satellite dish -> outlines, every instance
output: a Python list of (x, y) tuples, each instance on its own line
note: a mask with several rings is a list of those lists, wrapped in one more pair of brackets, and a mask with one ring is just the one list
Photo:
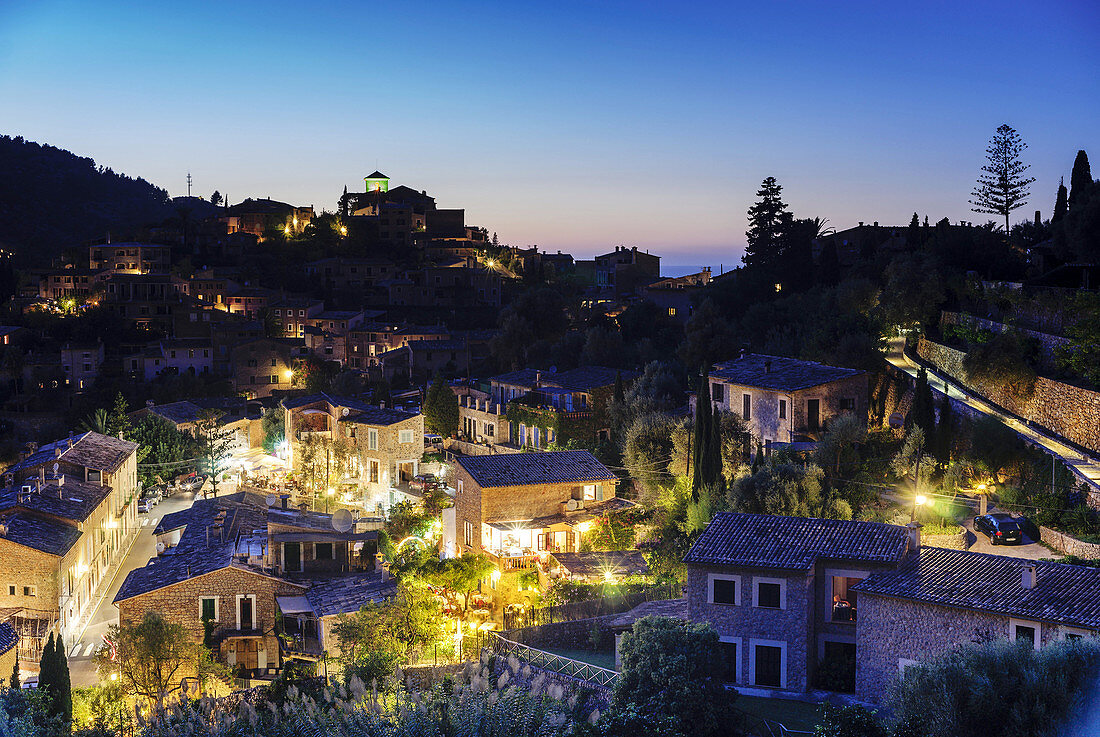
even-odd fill
[(341, 533), (346, 533), (352, 528), (354, 521), (350, 512), (346, 509), (339, 509), (332, 515), (331, 524), (334, 530)]
[(59, 464), (55, 462), (52, 467), (53, 474), (56, 476), (58, 472), (59, 468)]
[(163, 553), (166, 547), (164, 543), (162, 542), (158, 542), (156, 546), (157, 554), (159, 555)]
[(578, 507), (577, 501), (573, 499), (569, 499), (566, 503), (566, 507), (567, 511), (575, 511)]
[(344, 416), (348, 416), (350, 412), (349, 408), (345, 407), (343, 408), (342, 409), (342, 415)]
[(268, 494), (265, 499), (266, 504), (268, 507), (272, 507), (276, 505), (278, 501), (278, 497), (274, 495)]

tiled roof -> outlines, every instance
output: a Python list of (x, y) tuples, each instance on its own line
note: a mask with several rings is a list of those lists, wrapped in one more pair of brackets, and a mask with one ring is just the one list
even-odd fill
[(383, 581), (380, 573), (372, 572), (345, 576), (315, 583), (306, 591), (306, 596), (318, 617), (358, 611), (364, 605), (370, 602), (380, 602), (396, 595), (397, 581), (390, 575)]
[(366, 179), (388, 179), (390, 178), (376, 170), (371, 174), (366, 177)]
[(572, 370), (555, 374), (545, 375), (541, 378), (546, 386), (555, 386), (576, 391), (589, 391), (613, 385), (617, 375), (621, 375), (624, 381), (629, 381), (639, 376), (637, 372), (621, 370), (598, 366), (583, 366)]
[(52, 555), (61, 556), (67, 553), (80, 538), (82, 533), (75, 527), (25, 513), (17, 512), (13, 514), (3, 516), (7, 527), (7, 532), (3, 538), (24, 546)]
[(187, 401), (178, 401), (176, 402), (148, 407), (148, 411), (169, 421), (177, 425), (187, 423), (195, 422), (203, 409), (191, 402)]
[(506, 373), (488, 378), (490, 382), (499, 384), (516, 385), (530, 388), (534, 388), (536, 375), (539, 373), (536, 369), (524, 369)]
[(820, 363), (783, 357), (758, 354), (749, 354), (742, 358), (717, 364), (709, 376), (734, 384), (778, 391), (796, 391), (865, 373), (860, 370), (828, 366)]
[(667, 617), (685, 620), (689, 620), (688, 603), (687, 598), (648, 601), (605, 622), (610, 629), (624, 629), (632, 627), (635, 621), (647, 616)]
[(618, 479), (588, 450), (570, 450), (539, 453), (524, 453), (458, 457), (455, 461), (464, 468), (481, 488), (529, 485), (550, 483), (587, 482)]
[(68, 463), (110, 473), (115, 471), (124, 462), (127, 457), (138, 449), (138, 444), (111, 436), (89, 431), (78, 437), (73, 438), (73, 447), (68, 447), (69, 439), (65, 438), (43, 446), (33, 455), (8, 470), (14, 472), (40, 466), (57, 458), (55, 451), (59, 447), (62, 451), (60, 459)]
[(648, 574), (649, 568), (641, 551), (637, 550), (590, 552), (582, 553), (553, 553), (553, 558), (573, 576), (598, 577), (608, 573), (615, 576), (638, 575)]
[[(898, 569), (874, 574), (854, 588), (860, 594), (871, 594), (908, 599), (946, 606), (973, 609), (1032, 620), (1052, 621), (1093, 629), (1100, 629), (1100, 569), (1045, 561), (1027, 561), (1013, 557), (922, 546), (919, 556), (913, 556)], [(1022, 585), (1022, 568), (1023, 564), (1035, 564), (1035, 587), (1027, 590)]]
[(408, 342), (408, 348), (415, 352), (420, 351), (453, 351), (464, 350), (467, 344), (461, 340), (421, 340)]
[(377, 408), (364, 401), (352, 398), (327, 394), (323, 392), (284, 399), (281, 403), (286, 409), (296, 409), (314, 403), (325, 402), (334, 407), (345, 407), (351, 410), (364, 411)]
[(417, 414), (391, 409), (384, 409), (372, 406), (367, 409), (349, 414), (346, 418), (342, 416), (341, 421), (351, 422), (368, 425), (385, 426), (396, 424), (417, 417)]
[(0, 654), (6, 653), (17, 645), (18, 637), (13, 627), (10, 624), (4, 623), (0, 625)]
[(908, 531), (905, 527), (872, 522), (836, 520), (737, 513), (716, 514), (684, 559), (685, 563), (798, 570), (808, 569), (818, 558), (880, 562), (899, 562), (906, 552)]
[[(234, 541), (238, 531), (250, 531), (265, 525), (266, 497), (252, 492), (238, 492), (234, 494), (208, 499), (197, 499), (190, 508), (164, 516), (154, 531), (156, 534), (186, 526), (178, 545), (169, 549), (165, 554), (152, 559), (143, 567), (131, 571), (124, 581), (114, 600), (116, 602), (181, 582), (190, 578), (231, 566), (251, 571), (256, 570), (233, 561)], [(226, 512), (223, 537), (213, 530), (208, 542), (207, 529), (221, 510)]]
[(0, 491), (0, 509), (21, 509), (33, 513), (42, 513), (79, 523), (83, 523), (111, 492), (111, 487), (86, 483), (66, 476), (63, 484), (48, 480), (39, 490), (27, 494), (21, 493), (19, 485), (7, 490)]

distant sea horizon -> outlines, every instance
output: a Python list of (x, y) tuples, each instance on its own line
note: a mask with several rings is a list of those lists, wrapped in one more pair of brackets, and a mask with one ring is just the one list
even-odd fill
[(675, 277), (680, 277), (698, 273), (707, 267), (711, 268), (712, 276), (717, 276), (721, 273), (731, 271), (739, 265), (739, 260), (731, 263), (722, 263), (718, 262), (708, 263), (684, 264), (661, 264), (661, 276), (666, 278)]

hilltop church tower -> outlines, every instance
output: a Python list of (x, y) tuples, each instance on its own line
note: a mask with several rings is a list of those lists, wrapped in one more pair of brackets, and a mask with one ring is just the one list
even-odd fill
[(366, 177), (365, 176), (366, 192), (379, 192), (384, 193), (389, 191), (389, 178), (380, 172), (376, 171)]

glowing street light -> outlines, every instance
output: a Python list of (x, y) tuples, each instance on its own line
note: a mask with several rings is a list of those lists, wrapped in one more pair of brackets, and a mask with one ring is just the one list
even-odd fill
[(911, 518), (911, 522), (915, 521), (916, 512), (918, 506), (922, 506), (926, 504), (929, 500), (922, 494), (917, 494), (914, 499), (914, 505), (912, 511)]

